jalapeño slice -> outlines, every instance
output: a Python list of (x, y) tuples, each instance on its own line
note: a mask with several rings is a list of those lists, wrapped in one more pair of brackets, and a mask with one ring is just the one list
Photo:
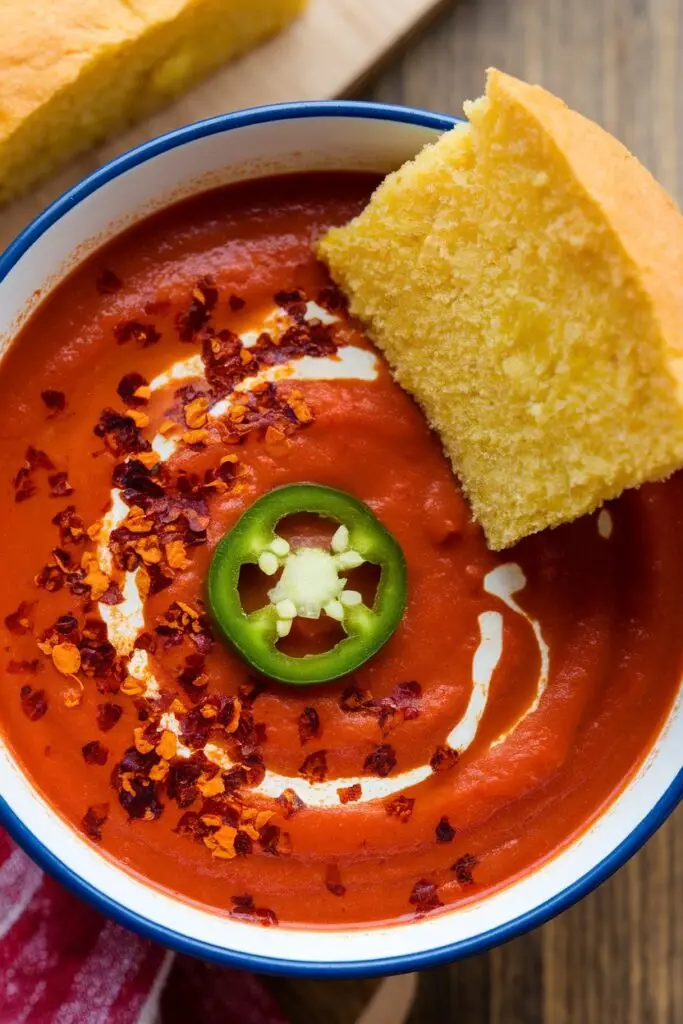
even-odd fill
[[(343, 491), (310, 483), (302, 483), (276, 488), (255, 502), (216, 546), (208, 576), (208, 605), (220, 632), (255, 669), (274, 680), (299, 686), (330, 681), (357, 669), (383, 646), (400, 622), (406, 606), (406, 565), (400, 545), (366, 505)], [(322, 613), (340, 622), (346, 636), (327, 652), (295, 657), (281, 652), (276, 644), (289, 633), (294, 617), (318, 618)], [(339, 523), (328, 549), (317, 546), (293, 547), (275, 531), (281, 519), (297, 513), (313, 513)], [(267, 577), (282, 573), (268, 594), (269, 604), (249, 614), (244, 611), (239, 592), (240, 569), (247, 563), (256, 564)], [(347, 588), (347, 581), (341, 574), (366, 562), (376, 564), (382, 570), (372, 608), (366, 606), (360, 593)]]

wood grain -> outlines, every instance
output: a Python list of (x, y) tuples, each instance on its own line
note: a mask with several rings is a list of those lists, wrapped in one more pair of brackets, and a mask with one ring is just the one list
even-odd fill
[(347, 93), (443, 5), (442, 0), (311, 0), (310, 7), (290, 28), (217, 73), (175, 103), (116, 138), (71, 162), (64, 170), (27, 196), (0, 211), (0, 251), (35, 216), (69, 187), (113, 157), (153, 137), (196, 120), (251, 106), (287, 101), (333, 98)]
[[(683, 0), (460, 0), (366, 91), (365, 98), (460, 113), (462, 100), (481, 94), (485, 67), (493, 65), (547, 86), (573, 106), (604, 124), (633, 150), (683, 204)], [(666, 826), (613, 878), (571, 910), (541, 928), (490, 953), (420, 975), (418, 993), (410, 1024), (683, 1024), (683, 809), (679, 809)], [(336, 1024), (350, 1024), (357, 1018), (359, 997), (368, 998), (370, 983), (271, 982), (295, 989), (296, 998), (286, 1000), (294, 1024), (316, 1024), (329, 1019)]]

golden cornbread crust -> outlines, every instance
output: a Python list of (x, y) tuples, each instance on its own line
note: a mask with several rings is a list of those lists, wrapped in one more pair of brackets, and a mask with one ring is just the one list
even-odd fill
[(528, 534), (572, 520), (632, 487), (665, 477), (683, 464), (683, 217), (671, 198), (620, 142), (538, 86), (528, 85), (494, 69), (489, 71), (485, 98), (466, 106), (470, 124), (456, 127), (381, 184), (365, 211), (347, 226), (330, 231), (319, 243), (319, 253), (350, 298), (352, 312), (366, 322), (372, 339), (384, 350), (399, 382), (415, 396), (440, 436), (492, 549), (507, 548)]
[(25, 190), (74, 155), (153, 111), (226, 61), (281, 29), (306, 6), (307, 0), (81, 0), (0, 0), (0, 204)]

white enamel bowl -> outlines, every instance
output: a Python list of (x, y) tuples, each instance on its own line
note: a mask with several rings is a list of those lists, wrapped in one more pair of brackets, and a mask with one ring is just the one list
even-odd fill
[[(680, 699), (646, 764), (605, 814), (572, 846), (531, 874), (475, 904), (442, 915), (387, 928), (329, 931), (254, 927), (210, 913), (148, 887), (101, 856), (94, 847), (64, 823), (36, 792), (0, 741), (0, 821), (32, 857), (67, 886), (119, 922), (184, 952), (258, 971), (311, 976), (353, 976), (412, 971), (487, 949), (545, 921), (593, 889), (639, 848), (673, 810), (683, 795), (683, 707)], [(108, 164), (62, 197), (23, 232), (0, 259), (0, 338), (7, 343), (35, 302), (81, 258), (135, 220), (169, 202), (222, 183), (284, 171), (347, 168), (386, 171), (397, 166), (454, 123), (452, 118), (416, 110), (358, 103), (332, 102), (275, 106), (235, 113), (192, 125), (152, 141)]]

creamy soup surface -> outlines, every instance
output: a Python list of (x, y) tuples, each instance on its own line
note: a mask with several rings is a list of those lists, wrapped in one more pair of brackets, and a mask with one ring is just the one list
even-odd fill
[[(439, 444), (420, 411), (395, 382), (310, 248), (321, 231), (358, 213), (378, 181), (369, 175), (325, 173), (288, 176), (232, 186), (185, 201), (136, 226), (93, 255), (43, 301), (0, 365), (0, 550), (4, 564), (0, 614), (2, 634), (2, 730), (21, 765), (51, 805), (103, 853), (150, 883), (253, 924), (337, 927), (402, 921), (480, 898), (550, 858), (595, 819), (646, 757), (678, 693), (683, 643), (678, 621), (683, 600), (683, 482), (680, 476), (627, 494), (596, 515), (539, 535), (500, 555), (489, 552)], [(321, 686), (286, 686), (258, 675), (218, 636), (206, 606), (206, 576), (214, 548), (254, 501), (275, 487), (305, 481), (337, 488), (366, 503), (403, 548), (408, 576), (406, 612), (391, 639), (352, 675)], [(326, 616), (295, 619), (282, 647), (297, 656), (330, 648), (343, 636), (340, 624)], [(300, 514), (280, 524), (291, 547), (329, 542), (334, 523)], [(244, 608), (260, 607), (273, 583), (255, 567), (240, 580)], [(348, 584), (372, 604), (378, 576), (367, 564), (348, 572)]]

